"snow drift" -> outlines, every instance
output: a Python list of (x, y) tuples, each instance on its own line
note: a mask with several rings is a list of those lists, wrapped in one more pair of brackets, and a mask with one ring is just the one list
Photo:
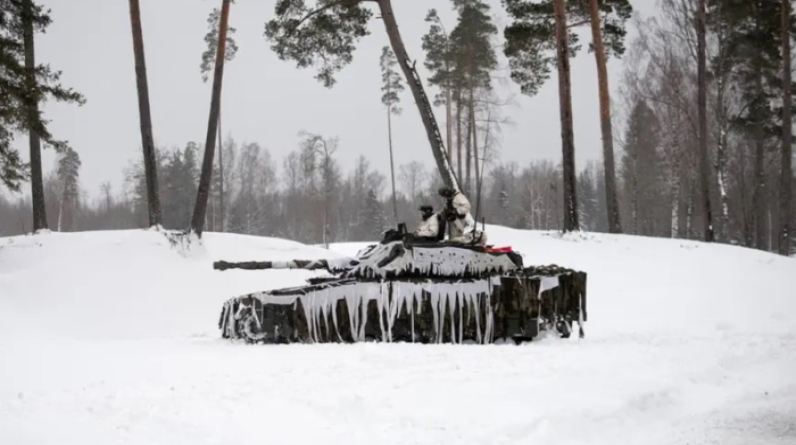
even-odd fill
[[(488, 226), (490, 241), (522, 251), (525, 264), (557, 264), (588, 272), (589, 317), (585, 339), (548, 339), (520, 347), (387, 344), (252, 346), (221, 341), (216, 326), (223, 301), (238, 294), (300, 284), (315, 272), (293, 270), (213, 272), (212, 261), (315, 259), (336, 257), (336, 253), (286, 240), (208, 233), (202, 244), (175, 249), (161, 233), (150, 231), (93, 232), (0, 238), (0, 443), (169, 444), (341, 443), (352, 444), (526, 444), (531, 443), (792, 444), (796, 436), (796, 260), (742, 248), (687, 241), (591, 234), (561, 235)], [(352, 255), (364, 244), (333, 244), (334, 252)]]

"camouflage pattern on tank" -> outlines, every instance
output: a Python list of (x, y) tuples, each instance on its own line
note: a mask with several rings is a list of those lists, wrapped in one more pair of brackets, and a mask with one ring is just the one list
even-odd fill
[(447, 243), (412, 243), (399, 240), (377, 244), (361, 251), (356, 258), (273, 262), (214, 263), (217, 270), (236, 268), (248, 270), (276, 269), (324, 269), (335, 276), (313, 278), (304, 286), (252, 293), (230, 299), (224, 304), (219, 321), (222, 337), (256, 343), (290, 343), (382, 341), (387, 342), (448, 343), (492, 343), (498, 341), (528, 341), (546, 330), (568, 338), (575, 322), (582, 337), (586, 314), (586, 273), (555, 266), (523, 267), (521, 255), (512, 251), (492, 251), (481, 247)]

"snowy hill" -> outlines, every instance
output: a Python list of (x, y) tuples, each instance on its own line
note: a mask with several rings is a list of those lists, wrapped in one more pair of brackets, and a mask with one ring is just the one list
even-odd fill
[[(747, 249), (687, 241), (590, 234), (561, 235), (488, 226), (491, 243), (520, 249), (527, 264), (559, 264), (587, 271), (589, 315), (585, 339), (547, 340), (523, 346), (470, 346), (394, 344), (251, 346), (220, 341), (216, 327), (222, 301), (244, 292), (301, 284), (310, 271), (213, 271), (212, 260), (270, 260), (328, 258), (336, 253), (286, 240), (208, 233), (202, 245), (174, 249), (162, 234), (150, 231), (95, 232), (0, 238), (0, 444), (259, 444), (263, 443), (398, 444), (641, 444), (796, 444), (796, 260)], [(331, 250), (352, 256), (364, 243), (334, 244)]]
[(203, 245), (172, 249), (165, 235), (152, 231), (105, 231), (68, 234), (54, 233), (38, 236), (0, 238), (0, 287), (5, 295), (0, 300), (0, 321), (4, 325), (35, 320), (48, 328), (30, 332), (36, 334), (115, 338), (130, 338), (174, 336), (214, 332), (221, 303), (231, 296), (257, 290), (302, 284), (311, 273), (303, 271), (258, 274), (235, 271), (220, 273), (212, 269), (212, 262), (221, 259), (236, 261), (261, 259), (320, 258), (329, 256), (330, 252), (287, 240), (228, 234), (207, 233)]

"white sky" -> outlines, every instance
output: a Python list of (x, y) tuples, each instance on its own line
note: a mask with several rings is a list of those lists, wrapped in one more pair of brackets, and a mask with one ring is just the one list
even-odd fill
[[(235, 37), (240, 48), (235, 60), (225, 67), (222, 106), (224, 136), (231, 134), (238, 143), (254, 140), (270, 150), (281, 168), (281, 158), (297, 146), (300, 129), (340, 138), (338, 157), (344, 170), (349, 170), (357, 156), (364, 153), (374, 167), (387, 174), (389, 170), (385, 112), (380, 102), (379, 54), (388, 41), (381, 20), (371, 20), (371, 34), (362, 40), (351, 64), (337, 77), (338, 83), (329, 91), (313, 78), (314, 69), (297, 70), (292, 62), (278, 61), (263, 36), (265, 22), (272, 17), (274, 0), (239, 0), (231, 7), (230, 24), (238, 29)], [(102, 182), (111, 181), (116, 192), (121, 191), (123, 170), (130, 160), (141, 157), (138, 111), (128, 2), (124, 0), (40, 0), (52, 13), (53, 22), (45, 35), (37, 35), (36, 61), (46, 63), (63, 72), (62, 83), (83, 93), (88, 101), (83, 107), (48, 103), (43, 107), (55, 137), (68, 140), (82, 158), (81, 186), (95, 197)], [(212, 81), (203, 84), (199, 71), (207, 15), (221, 0), (140, 0), (155, 140), (158, 146), (183, 147), (188, 141), (205, 142)], [(556, 72), (538, 95), (532, 98), (520, 95), (518, 86), (510, 82), (496, 87), (503, 96), (514, 94), (518, 107), (504, 110), (516, 125), (504, 128), (500, 159), (526, 163), (533, 159), (546, 158), (559, 161), (561, 152)], [(572, 76), (576, 158), (578, 170), (590, 159), (600, 159), (601, 146), (595, 61), (585, 48), (572, 63)], [(424, 20), (427, 9), (438, 8), (448, 28), (455, 26), (450, 0), (392, 0), (405, 45), (424, 76), (421, 36), (429, 29)], [(407, 87), (402, 99), (403, 114), (393, 120), (396, 165), (419, 159), (433, 169), (434, 163), (419, 115)], [(647, 17), (654, 12), (656, 0), (631, 0), (635, 10)], [(490, 0), (501, 36), (506, 20), (499, 0)], [(612, 87), (615, 91), (622, 61), (612, 60), (608, 63)], [(47, 150), (43, 156), (45, 172), (50, 170), (55, 160), (54, 152)], [(27, 161), (27, 138), (23, 134), (15, 142)], [(435, 110), (439, 124), (444, 126), (444, 109)], [(499, 51), (501, 65), (505, 67), (506, 60)], [(584, 33), (583, 44), (591, 39)]]

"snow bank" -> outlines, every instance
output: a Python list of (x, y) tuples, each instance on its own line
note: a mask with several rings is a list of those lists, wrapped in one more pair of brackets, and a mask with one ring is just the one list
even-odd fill
[(324, 442), (331, 444), (640, 444), (794, 444), (796, 436), (796, 260), (737, 247), (628, 236), (531, 232), (488, 226), (490, 241), (521, 250), (527, 264), (559, 264), (588, 272), (589, 320), (585, 339), (548, 339), (521, 347), (384, 344), (256, 346), (220, 341), (215, 325), (223, 300), (240, 293), (300, 284), (312, 271), (213, 271), (212, 261), (312, 259), (354, 254), (367, 243), (335, 244), (331, 252), (284, 240), (212, 233), (184, 253), (172, 248), (162, 234), (150, 231), (99, 232), (0, 238), (0, 444), (291, 444)]
[(222, 259), (233, 261), (258, 260), (285, 260), (293, 258), (337, 258), (338, 254), (287, 240), (228, 234), (206, 233), (203, 242), (172, 248), (164, 233), (149, 230), (64, 233), (0, 238), (0, 326), (16, 325), (28, 334), (63, 337), (112, 338), (172, 337), (215, 332), (218, 316), (222, 303), (231, 296), (266, 289), (303, 284), (305, 278), (317, 273), (301, 271), (286, 273), (275, 271), (214, 271), (211, 262)]

